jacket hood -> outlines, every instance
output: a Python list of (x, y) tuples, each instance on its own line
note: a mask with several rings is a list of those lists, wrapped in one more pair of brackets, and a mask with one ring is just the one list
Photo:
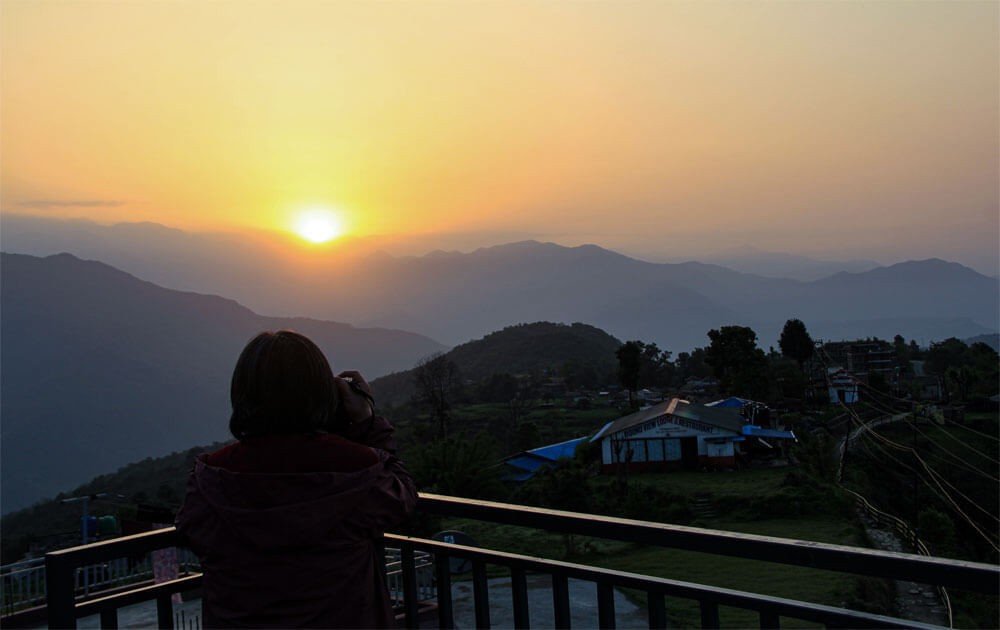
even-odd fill
[(265, 549), (294, 546), (304, 541), (325, 539), (336, 540), (329, 534), (344, 526), (344, 520), (351, 515), (368, 493), (382, 463), (354, 472), (262, 473), (242, 473), (211, 466), (206, 461), (207, 455), (200, 455), (196, 460), (191, 482), (195, 485), (201, 500), (193, 504), (186, 504), (177, 521), (204, 522), (216, 519), (220, 526), (191, 532), (192, 537), (206, 537), (211, 539), (193, 541), (211, 547), (231, 545), (236, 537), (256, 548)]

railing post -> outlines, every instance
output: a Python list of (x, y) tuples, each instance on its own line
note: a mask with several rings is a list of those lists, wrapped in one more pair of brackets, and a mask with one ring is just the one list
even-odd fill
[(516, 629), (525, 629), (530, 627), (528, 594), (526, 574), (524, 570), (517, 568), (511, 568), (512, 599), (514, 619), (514, 625)]
[(489, 629), (491, 624), (488, 585), (485, 567), (485, 563), (479, 559), (474, 559), (473, 564), (473, 581), (475, 616), (477, 629)]
[(650, 630), (658, 630), (667, 628), (666, 610), (663, 592), (650, 590), (647, 594), (648, 620)]
[(778, 615), (770, 611), (760, 611), (759, 615), (760, 623), (760, 628), (766, 630), (778, 630), (780, 627), (780, 619)]
[(451, 581), (450, 556), (441, 552), (436, 552), (434, 561), (437, 585), (436, 593), (438, 609), (439, 629), (444, 630), (454, 628)]
[(411, 543), (405, 543), (401, 545), (401, 567), (403, 580), (404, 602), (407, 628), (419, 628), (419, 609), (417, 589), (414, 550)]
[(76, 624), (75, 607), (75, 567), (66, 558), (55, 553), (50, 553), (45, 556), (48, 626), (55, 629), (74, 628)]
[(568, 586), (568, 577), (564, 574), (554, 574), (552, 576), (552, 584), (554, 615), (554, 624), (557, 629), (563, 630), (571, 628), (571, 621)]
[(100, 611), (100, 626), (102, 630), (116, 630), (119, 628), (118, 621), (118, 612), (116, 608), (107, 608)]
[(156, 600), (157, 616), (157, 622), (159, 630), (173, 630), (174, 626), (174, 620), (172, 598), (172, 594), (169, 593), (157, 596)]
[(614, 589), (610, 583), (597, 583), (598, 615), (599, 628), (613, 630), (615, 627), (615, 616)]
[(701, 625), (703, 629), (718, 630), (720, 626), (719, 613), (719, 608), (716, 602), (701, 600), (699, 602), (701, 614)]

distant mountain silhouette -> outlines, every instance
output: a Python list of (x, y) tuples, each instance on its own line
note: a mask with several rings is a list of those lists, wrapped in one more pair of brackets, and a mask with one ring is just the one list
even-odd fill
[[(52, 253), (54, 247), (102, 260), (164, 286), (227, 295), (260, 313), (296, 315), (416, 331), (449, 344), (457, 344), (513, 324), (534, 321), (587, 322), (618, 338), (651, 341), (676, 353), (707, 344), (707, 330), (732, 323), (754, 327), (763, 346), (775, 345), (784, 321), (793, 317), (804, 320), (812, 335), (824, 338), (866, 337), (875, 333), (866, 327), (876, 320), (883, 330), (929, 341), (995, 332), (998, 328), (1000, 283), (961, 265), (933, 259), (856, 272), (843, 272), (810, 282), (742, 273), (721, 266), (694, 262), (674, 264), (644, 262), (592, 245), (569, 247), (527, 240), (465, 253), (440, 251), (423, 256), (396, 257), (375, 247), (381, 243), (368, 239), (349, 239), (325, 249), (303, 250), (300, 246), (266, 234), (227, 235), (189, 234), (150, 224), (128, 224), (106, 227), (90, 223), (3, 217), (3, 247), (31, 253)], [(664, 241), (664, 255), (669, 254), (670, 242)], [(792, 257), (789, 267), (802, 264)]]
[(356, 328), (347, 324), (299, 318), (261, 317), (234, 301), (215, 296), (167, 290), (99, 262), (84, 261), (67, 254), (41, 258), (3, 253), (0, 257), (0, 326), (3, 336), (0, 357), (2, 487), (2, 511), (7, 512), (97, 474), (138, 459), (226, 437), (229, 408), (228, 391), (232, 369), (239, 352), (251, 336), (264, 329), (294, 328), (314, 339), (327, 354), (335, 370), (359, 369), (371, 377), (408, 367), (444, 347), (427, 337), (397, 330)]
[(1000, 352), (1000, 334), (988, 334), (984, 335), (979, 335), (971, 338), (965, 339), (965, 343), (970, 346), (976, 343), (984, 343), (994, 349), (995, 351)]
[[(592, 366), (600, 374), (612, 373), (617, 364), (615, 352), (623, 342), (597, 328), (579, 322), (571, 325), (546, 322), (538, 322), (507, 327), (478, 339), (457, 346), (444, 355), (458, 367), (463, 379), (477, 381), (495, 374), (504, 373), (512, 374), (559, 372), (566, 362)], [(383, 376), (372, 383), (378, 397), (391, 405), (408, 401), (414, 392), (412, 369)]]
[(840, 272), (850, 272), (855, 273), (867, 271), (881, 266), (876, 262), (869, 260), (847, 260), (841, 261), (821, 260), (805, 256), (759, 250), (754, 248), (745, 248), (738, 251), (702, 258), (702, 262), (715, 264), (739, 271), (767, 277), (784, 278), (808, 282), (830, 276)]

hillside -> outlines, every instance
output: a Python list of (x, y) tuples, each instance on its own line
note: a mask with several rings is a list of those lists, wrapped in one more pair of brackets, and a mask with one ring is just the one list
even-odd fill
[(965, 343), (970, 346), (976, 343), (985, 343), (996, 351), (1000, 352), (1000, 334), (985, 334), (983, 335), (978, 335), (974, 337), (966, 339)]
[[(510, 326), (479, 339), (462, 344), (445, 353), (445, 357), (456, 364), (463, 379), (475, 382), (495, 374), (541, 374), (558, 371), (568, 362), (589, 366), (602, 375), (612, 373), (616, 364), (615, 352), (621, 344), (619, 340), (595, 327), (580, 323), (570, 325), (546, 322)], [(397, 405), (410, 399), (413, 393), (413, 368), (377, 379), (372, 384), (380, 401), (390, 405)]]
[(347, 324), (306, 319), (263, 317), (227, 298), (168, 290), (99, 262), (85, 261), (66, 254), (43, 258), (2, 253), (0, 328), (4, 337), (0, 355), (2, 464), (2, 511), (7, 512), (135, 460), (227, 437), (229, 379), (236, 358), (248, 339), (263, 329), (295, 328), (314, 339), (331, 360), (335, 370), (356, 368), (371, 376), (411, 366), (421, 358), (444, 347), (421, 335), (394, 330), (356, 328)]
[(116, 514), (120, 520), (133, 518), (139, 504), (174, 512), (179, 507), (188, 475), (197, 454), (221, 448), (221, 442), (207, 446), (196, 447), (154, 458), (150, 457), (123, 466), (116, 471), (98, 476), (77, 487), (68, 486), (54, 499), (39, 502), (35, 505), (6, 514), (2, 517), (3, 541), (3, 564), (19, 559), (31, 542), (56, 544), (61, 541), (68, 545), (78, 540), (81, 508), (79, 503), (63, 504), (58, 500), (63, 497), (108, 493), (108, 497), (91, 501), (90, 512), (94, 515)]

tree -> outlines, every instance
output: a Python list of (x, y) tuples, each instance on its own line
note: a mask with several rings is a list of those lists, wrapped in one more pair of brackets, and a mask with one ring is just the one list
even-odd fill
[(694, 377), (699, 378), (704, 378), (713, 374), (712, 368), (707, 364), (705, 359), (706, 355), (704, 348), (696, 348), (691, 352), (679, 352), (677, 359), (672, 383), (679, 386), (684, 384), (688, 378)]
[(495, 498), (501, 495), (504, 489), (500, 479), (501, 470), (497, 463), (499, 458), (494, 441), (483, 431), (472, 437), (467, 435), (443, 440), (425, 446), (413, 455), (411, 467), (414, 478), (422, 490), (469, 498)]
[(620, 346), (616, 351), (616, 356), (619, 362), (618, 377), (620, 384), (628, 391), (630, 407), (634, 405), (634, 393), (637, 391), (641, 366), (641, 357), (643, 349), (643, 342), (633, 341), (629, 341)]
[(655, 343), (644, 344), (640, 342), (636, 342), (641, 346), (639, 384), (643, 386), (660, 387), (669, 386), (673, 376), (674, 367), (670, 360), (671, 351), (661, 351)]
[(801, 369), (806, 361), (814, 354), (814, 343), (802, 321), (798, 319), (788, 319), (785, 324), (779, 340), (779, 346), (783, 355), (796, 361)]
[(671, 384), (674, 374), (674, 365), (670, 361), (670, 351), (661, 351), (655, 343), (647, 344), (641, 341), (635, 340), (627, 342), (618, 348), (616, 355), (619, 361), (618, 379), (621, 385), (627, 389), (629, 393), (630, 406), (634, 406), (633, 393), (641, 387), (665, 387)]
[(458, 392), (460, 385), (460, 379), (457, 366), (443, 354), (438, 354), (418, 364), (413, 373), (417, 401), (429, 410), (432, 422), (437, 425), (437, 439), (445, 439), (449, 430), (451, 402)]
[(756, 399), (766, 398), (769, 390), (768, 365), (764, 352), (756, 346), (757, 335), (750, 327), (734, 326), (724, 326), (717, 330), (713, 329), (707, 332), (712, 344), (706, 349), (706, 362), (712, 366), (714, 375), (720, 382), (720, 387), (723, 394)]

